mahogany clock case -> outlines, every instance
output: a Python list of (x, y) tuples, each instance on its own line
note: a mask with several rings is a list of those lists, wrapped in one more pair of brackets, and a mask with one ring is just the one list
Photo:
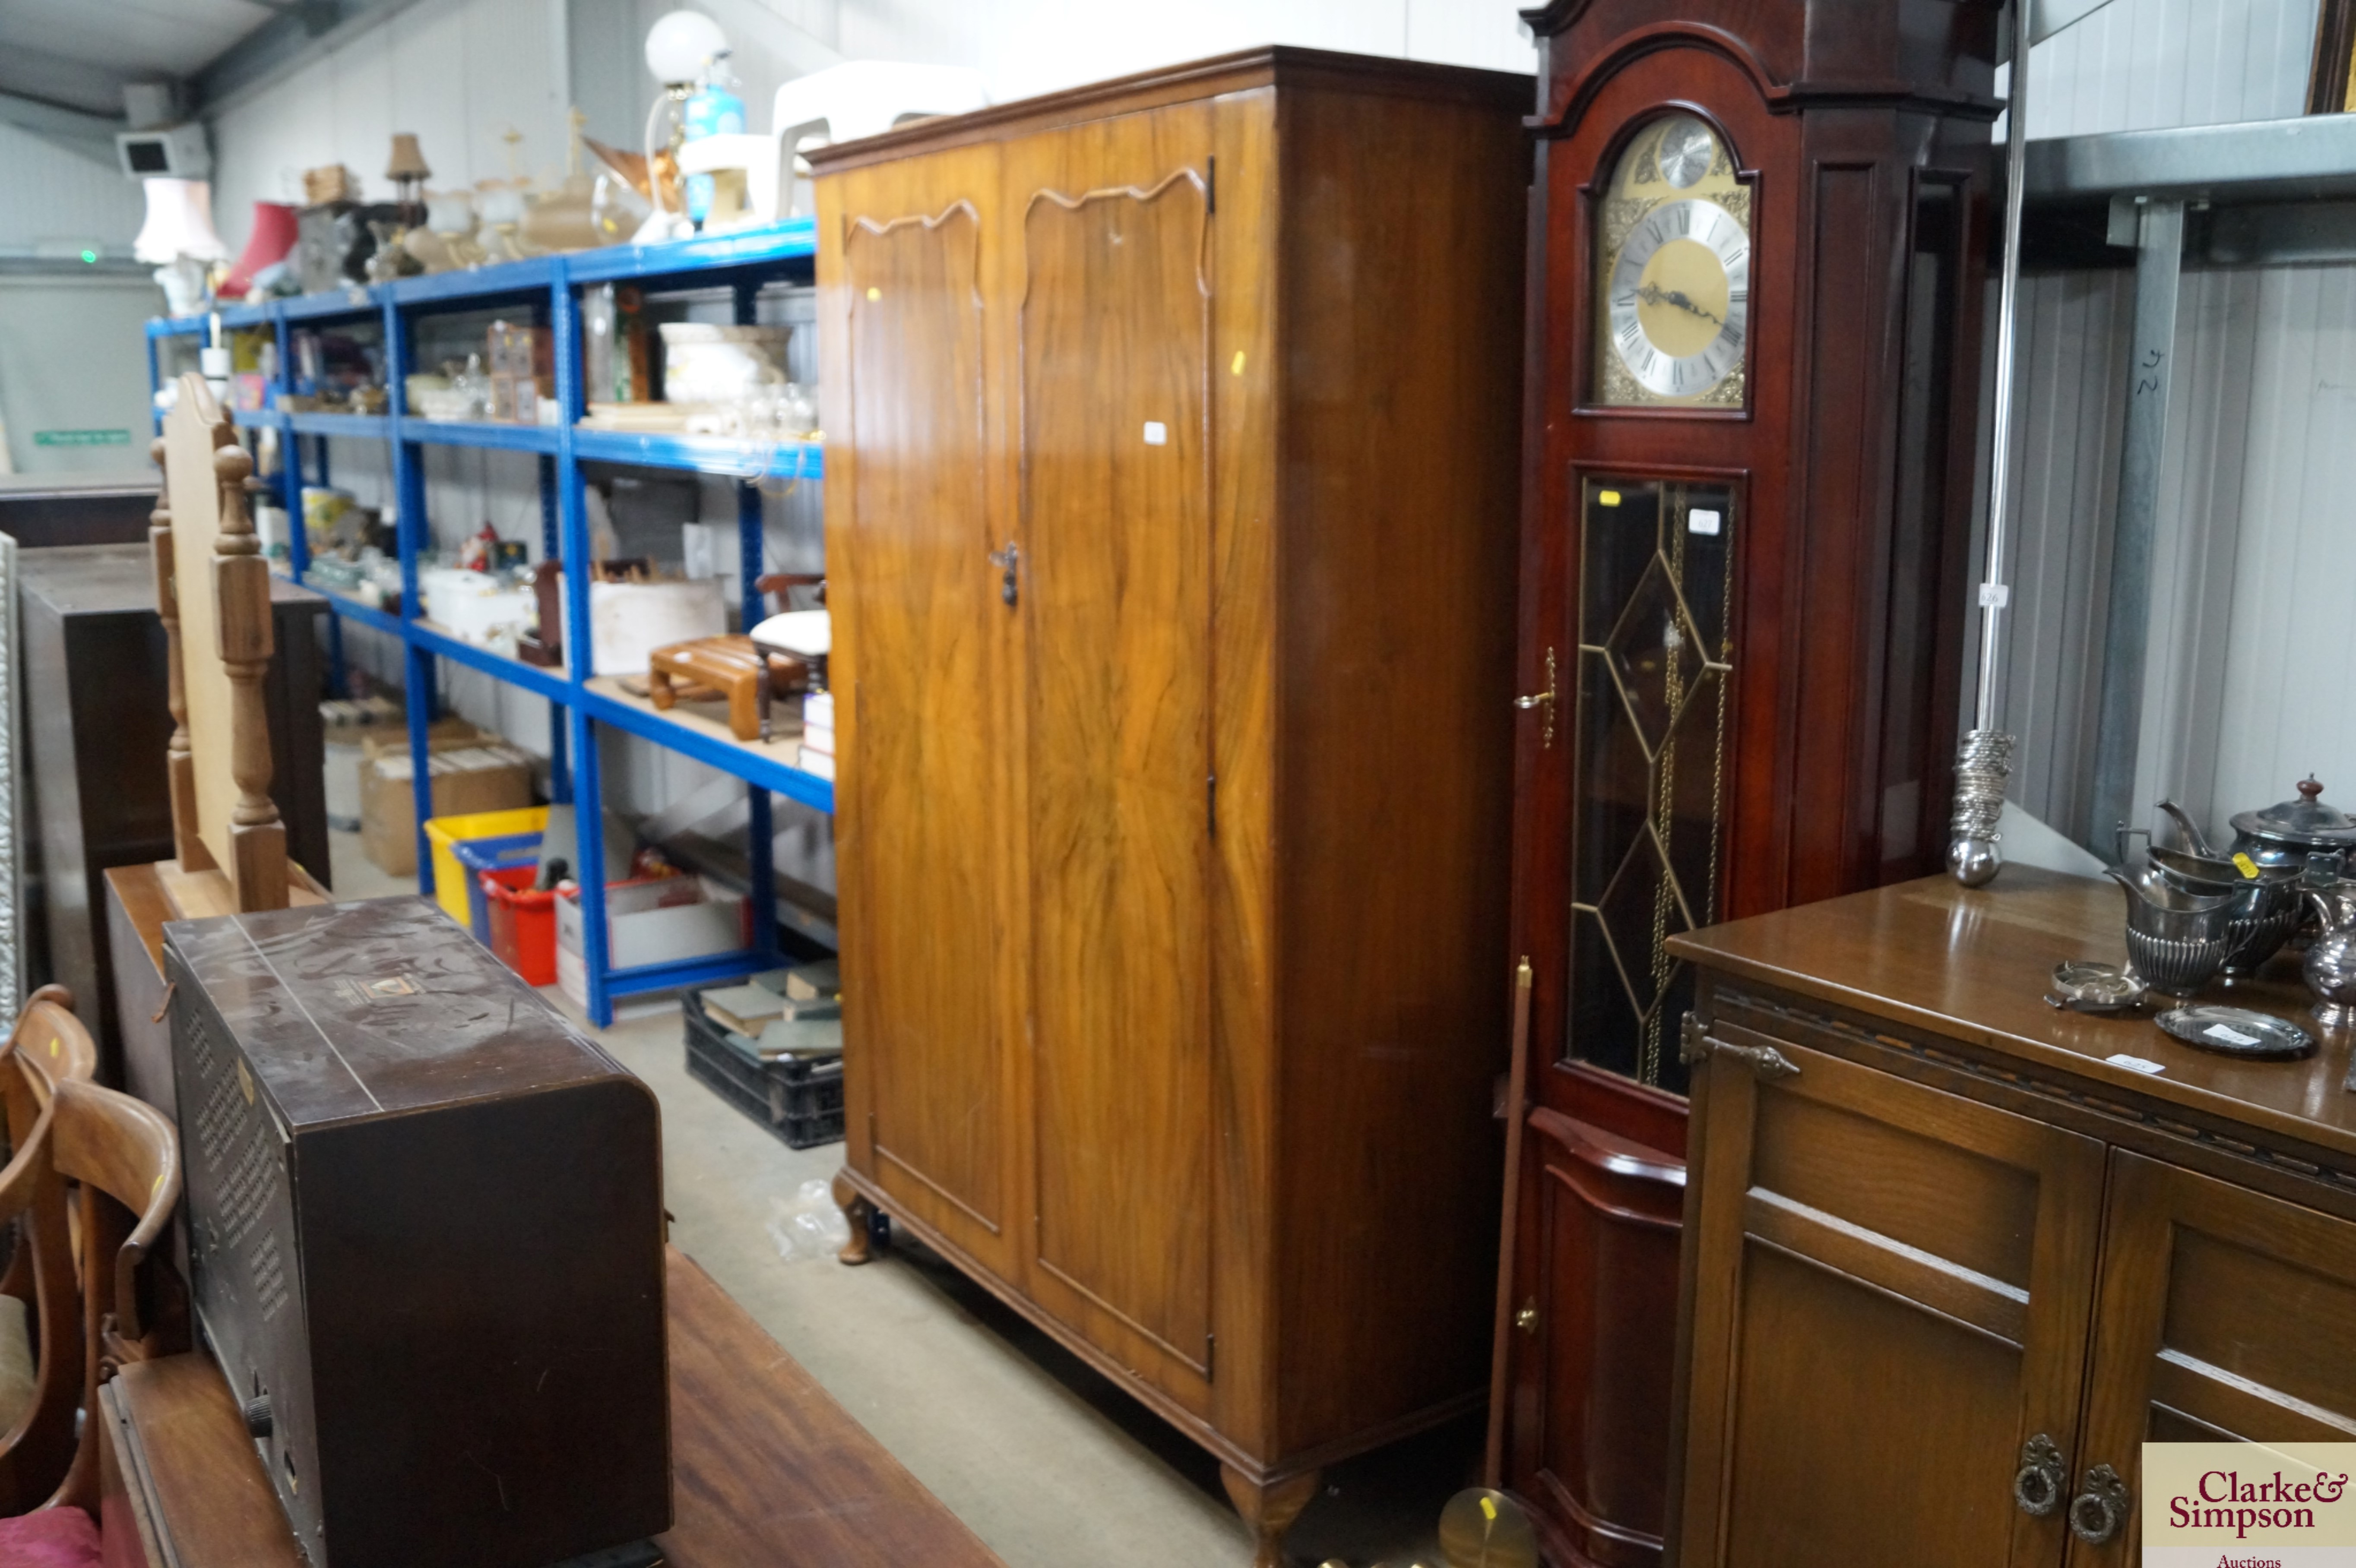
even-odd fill
[[(1503, 1481), (1531, 1507), (1553, 1562), (1657, 1565), (1670, 1548), (1672, 1370), (1686, 1146), (1686, 1075), (1676, 1035), (1697, 980), (1671, 944), (1680, 931), (1922, 875), (1941, 865), (1950, 805), (1973, 495), (2000, 6), (1992, 0), (1568, 0), (1526, 15), (1542, 44), (1519, 648), (1524, 713), (1516, 746), (1513, 952), (1533, 965), (1527, 1119), (1510, 1261)], [(1725, 149), (1749, 241), (1740, 397), (1663, 406), (1603, 396), (1608, 303), (1612, 181), (1651, 128), (1671, 115), (1698, 120)], [(1612, 505), (1620, 523), (1656, 528), (1656, 566), (1610, 579), (1597, 532)]]

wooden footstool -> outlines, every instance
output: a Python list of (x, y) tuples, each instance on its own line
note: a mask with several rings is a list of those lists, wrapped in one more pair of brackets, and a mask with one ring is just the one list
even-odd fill
[(655, 649), (651, 655), (648, 693), (657, 709), (667, 710), (682, 697), (721, 698), (729, 702), (731, 731), (740, 741), (768, 740), (770, 733), (770, 703), (773, 696), (791, 696), (808, 688), (811, 674), (807, 661), (756, 646), (747, 636), (731, 634)]
[(681, 696), (723, 696), (728, 703), (730, 730), (737, 740), (747, 741), (767, 738), (767, 661), (746, 635), (728, 635), (673, 645), (653, 650), (650, 656), (649, 697), (658, 710), (669, 710)]

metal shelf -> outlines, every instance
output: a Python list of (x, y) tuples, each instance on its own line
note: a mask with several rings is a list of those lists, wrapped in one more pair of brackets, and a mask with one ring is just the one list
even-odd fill
[[(739, 321), (750, 321), (755, 292), (766, 283), (812, 274), (816, 225), (805, 219), (763, 229), (647, 246), (619, 246), (243, 306), (221, 313), (224, 325), (275, 327), (284, 368), (296, 325), (338, 318), (372, 318), (380, 324), (395, 410), (386, 416), (267, 411), (235, 414), (238, 424), (298, 436), (355, 438), (391, 443), (404, 608), (398, 615), (327, 590), (337, 641), (347, 622), (395, 639), (404, 650), (420, 824), (432, 815), (427, 732), (441, 660), (479, 672), (551, 703), (551, 795), (602, 811), (597, 726), (616, 728), (699, 761), (747, 784), (749, 876), (756, 946), (740, 953), (637, 970), (607, 965), (603, 835), (583, 833), (578, 853), (592, 1019), (610, 1022), (615, 997), (740, 976), (778, 963), (769, 831), (773, 794), (830, 813), (833, 784), (792, 765), (789, 742), (740, 742), (722, 725), (686, 704), (667, 711), (578, 669), (543, 668), (463, 641), (419, 615), (418, 561), (431, 538), (422, 448), (430, 445), (519, 450), (540, 457), (543, 556), (567, 561), (564, 587), (570, 624), (589, 625), (588, 529), (580, 464), (597, 463), (696, 472), (735, 480), (746, 624), (766, 613), (751, 582), (760, 575), (763, 482), (821, 477), (824, 459), (819, 446), (482, 421), (433, 421), (405, 415), (400, 407), (402, 379), (413, 367), (413, 318), (480, 305), (526, 304), (541, 329), (552, 334), (556, 403), (575, 421), (584, 411), (578, 288), (612, 282), (734, 288)], [(287, 442), (283, 503), (299, 517), (306, 443)], [(155, 340), (206, 333), (208, 316), (148, 323), (152, 377)], [(300, 582), (308, 575), (307, 538), (294, 529), (288, 574)], [(431, 892), (432, 861), (420, 829), (420, 890)], [(326, 483), (327, 446), (318, 442), (312, 483)]]
[(572, 448), (578, 460), (690, 471), (745, 480), (821, 478), (823, 471), (822, 449), (814, 443), (764, 443), (718, 437), (632, 432), (575, 426)]
[(351, 437), (384, 441), (391, 434), (391, 421), (385, 416), (340, 414), (317, 411), (305, 411), (284, 415), (287, 427), (298, 434)]
[(405, 416), (397, 422), (402, 442), (470, 448), (512, 450), (551, 454), (558, 453), (561, 443), (558, 427), (509, 422), (435, 421)]

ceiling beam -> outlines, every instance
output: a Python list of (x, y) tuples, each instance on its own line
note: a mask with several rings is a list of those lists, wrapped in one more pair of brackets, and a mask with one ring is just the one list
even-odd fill
[(277, 13), (201, 71), (191, 83), (189, 113), (208, 118), (258, 93), (412, 6), (418, 0), (285, 0), (267, 5)]
[(111, 173), (120, 175), (114, 133), (128, 128), (125, 121), (92, 114), (16, 92), (0, 89), (0, 122), (34, 135), (63, 150), (103, 165)]

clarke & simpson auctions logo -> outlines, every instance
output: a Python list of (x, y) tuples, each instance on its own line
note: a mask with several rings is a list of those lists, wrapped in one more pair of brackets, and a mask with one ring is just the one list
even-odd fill
[(2145, 1444), (2142, 1468), (2142, 1559), (2145, 1568), (2356, 1568), (2356, 1493), (2351, 1493), (2351, 1475), (2356, 1472), (2356, 1444)]

